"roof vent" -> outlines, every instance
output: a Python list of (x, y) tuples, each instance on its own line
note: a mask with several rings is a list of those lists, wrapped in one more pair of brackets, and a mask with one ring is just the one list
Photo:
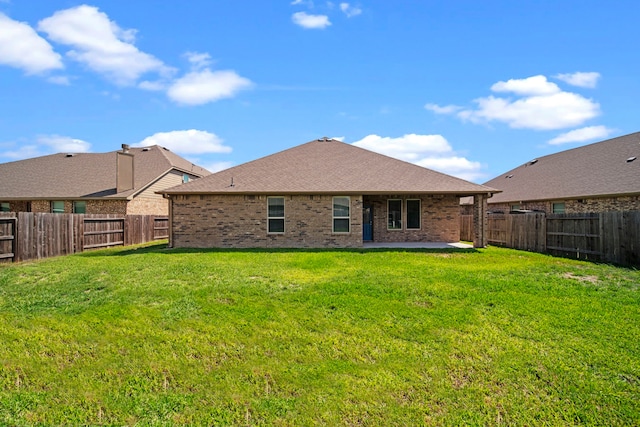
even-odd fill
[(69, 158), (70, 157), (74, 157), (77, 155), (73, 153), (67, 153), (65, 157)]
[(511, 173), (510, 175), (506, 175), (505, 178), (512, 178), (513, 176)]
[(629, 158), (625, 161), (628, 163), (633, 162), (635, 160), (636, 160), (637, 157), (634, 156)]
[(538, 161), (538, 159), (534, 159), (528, 164), (532, 165), (536, 164)]
[(141, 150), (144, 152), (150, 151), (150, 148), (148, 147), (146, 147)]
[(124, 153), (128, 153), (130, 149), (130, 146), (127, 144), (123, 144), (121, 145), (122, 149), (123, 154)]

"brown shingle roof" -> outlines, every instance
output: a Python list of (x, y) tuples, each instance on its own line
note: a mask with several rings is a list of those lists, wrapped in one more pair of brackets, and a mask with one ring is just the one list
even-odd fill
[(225, 194), (229, 193), (252, 194), (308, 194), (312, 193), (351, 194), (396, 194), (423, 193), (440, 194), (447, 193), (465, 195), (488, 193), (496, 190), (379, 154), (335, 140), (320, 139), (213, 174), (205, 178), (163, 191), (168, 194)]
[[(542, 200), (556, 200), (618, 195), (640, 194), (640, 132), (564, 151), (536, 159), (507, 172), (483, 184), (501, 189), (502, 192), (489, 199), (489, 203), (499, 203)], [(626, 161), (634, 157), (638, 158), (633, 161)]]
[(61, 153), (18, 161), (0, 164), (0, 199), (5, 200), (49, 198), (127, 198), (137, 193), (172, 169), (176, 169), (198, 176), (209, 175), (208, 171), (159, 146), (142, 148), (131, 148), (129, 153), (134, 154), (134, 170), (135, 188), (116, 194), (116, 151), (105, 153), (79, 153), (71, 155)]

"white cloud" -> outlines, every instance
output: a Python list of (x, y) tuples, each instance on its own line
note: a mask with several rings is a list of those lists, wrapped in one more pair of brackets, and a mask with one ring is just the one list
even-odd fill
[(220, 99), (233, 97), (239, 90), (247, 89), (253, 85), (251, 81), (230, 70), (218, 71), (213, 72), (207, 68), (203, 70), (191, 72), (173, 82), (166, 93), (170, 99), (180, 104), (189, 105), (200, 105), (216, 101)]
[(193, 70), (200, 70), (207, 67), (212, 63), (210, 54), (206, 53), (190, 52), (183, 54), (191, 64)]
[(14, 160), (18, 160), (36, 157), (54, 153), (81, 153), (90, 152), (91, 144), (85, 141), (67, 136), (53, 135), (39, 135), (34, 142), (29, 142), (21, 144), (14, 142), (4, 143), (0, 144), (0, 156)]
[(511, 79), (505, 82), (503, 80), (492, 85), (491, 90), (495, 92), (512, 92), (519, 95), (549, 95), (557, 93), (561, 91), (559, 87), (555, 83), (549, 82), (545, 76), (541, 75), (538, 75), (523, 79)]
[(117, 84), (122, 86), (133, 85), (143, 75), (150, 72), (155, 72), (167, 77), (174, 71), (152, 55), (140, 51), (133, 44), (135, 37), (135, 30), (123, 30), (104, 13), (99, 11), (97, 7), (82, 5), (77, 7), (59, 11), (39, 22), (38, 29), (46, 33), (50, 39), (58, 43), (70, 46), (72, 49), (66, 54), (71, 58), (85, 65), (89, 68), (105, 76)]
[[(16, 147), (14, 143), (4, 143), (0, 145), (4, 149), (0, 153), (0, 157), (6, 158), (12, 160), (20, 160), (35, 157), (42, 155), (40, 151), (38, 146), (33, 144), (27, 144)], [(8, 148), (5, 152), (4, 150)]]
[(596, 72), (575, 72), (577, 73), (559, 74), (554, 76), (554, 77), (571, 85), (580, 87), (589, 88), (595, 88), (600, 77), (601, 77), (600, 73)]
[(340, 3), (340, 9), (348, 18), (359, 15), (363, 12), (360, 8), (352, 6), (348, 3)]
[(304, 12), (297, 12), (292, 15), (292, 19), (295, 24), (307, 29), (323, 29), (331, 25), (328, 16), (324, 15), (311, 15)]
[(70, 81), (69, 77), (65, 76), (52, 76), (46, 79), (48, 81), (55, 84), (66, 86), (70, 85)]
[(583, 142), (591, 140), (599, 139), (608, 137), (612, 132), (613, 130), (601, 125), (599, 126), (591, 126), (573, 130), (559, 135), (549, 141), (549, 144), (554, 145), (576, 142)]
[(353, 143), (353, 145), (432, 169), (468, 180), (475, 180), (485, 176), (481, 171), (482, 165), (478, 162), (469, 161), (465, 158), (457, 156), (453, 149), (446, 139), (440, 135), (425, 135), (409, 134), (398, 138), (384, 137), (376, 135), (369, 135), (362, 139)]
[(0, 12), (0, 63), (24, 70), (28, 74), (38, 74), (53, 70), (64, 68), (60, 55), (54, 51), (52, 47), (46, 40), (39, 36), (33, 28), (26, 23), (15, 21)]
[(66, 136), (54, 135), (42, 135), (37, 138), (37, 142), (42, 145), (48, 146), (56, 152), (75, 153), (84, 153), (90, 151), (91, 144), (85, 141)]
[(152, 91), (161, 91), (166, 89), (167, 87), (167, 82), (160, 80), (158, 81), (143, 81), (138, 84), (138, 88), (145, 90)]
[(165, 132), (160, 132), (146, 138), (134, 146), (139, 147), (158, 145), (168, 148), (175, 152), (185, 154), (226, 153), (230, 153), (232, 148), (223, 144), (223, 140), (216, 135), (206, 131), (192, 129), (190, 130), (184, 130)]
[(454, 105), (440, 106), (436, 104), (431, 103), (427, 103), (424, 108), (433, 112), (437, 114), (451, 114), (456, 112), (462, 109), (463, 107), (458, 106)]
[[(513, 128), (541, 130), (552, 130), (578, 126), (600, 115), (600, 108), (599, 104), (578, 94), (561, 90), (558, 86), (547, 81), (545, 76), (535, 76), (524, 79), (514, 79), (494, 84), (491, 89), (496, 92), (510, 92), (520, 95), (517, 99), (498, 97), (492, 95), (474, 100), (477, 105), (477, 109), (465, 109), (457, 112), (457, 116), (461, 119), (477, 123), (502, 122)], [(427, 104), (432, 106), (432, 110), (440, 109), (441, 113), (453, 114), (457, 110), (441, 107), (433, 108), (433, 104)]]
[(233, 166), (233, 162), (225, 161), (219, 161), (221, 162), (216, 162), (205, 164), (207, 165), (202, 167), (213, 173), (221, 171), (229, 168)]

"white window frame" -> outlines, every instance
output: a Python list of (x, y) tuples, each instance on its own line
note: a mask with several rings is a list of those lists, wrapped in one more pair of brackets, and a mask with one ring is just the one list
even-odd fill
[[(351, 229), (351, 201), (350, 196), (334, 196), (332, 199), (332, 232), (336, 234), (349, 234)], [(336, 211), (335, 206), (336, 199), (346, 199), (348, 208), (348, 216), (336, 215)], [(347, 231), (336, 231), (336, 220), (344, 220), (347, 219)]]
[(518, 210), (521, 210), (521, 204), (511, 204), (510, 207), (510, 212)]
[[(406, 220), (405, 218), (406, 228), (408, 230), (421, 230), (422, 220), (421, 203), (421, 199), (407, 199), (405, 202)], [(409, 202), (418, 202), (418, 227), (410, 227), (409, 222), (409, 207), (408, 209)]]
[[(387, 231), (399, 231), (403, 230), (403, 199), (387, 199)], [(390, 204), (392, 202), (399, 202), (400, 209), (399, 218), (397, 221), (399, 221), (399, 227), (393, 227), (395, 228), (390, 227), (391, 220), (390, 215), (391, 215)], [(396, 221), (394, 218), (394, 222)]]
[[(285, 219), (286, 211), (286, 202), (284, 196), (267, 196), (267, 234), (284, 234), (286, 230), (286, 223)], [(269, 201), (273, 199), (281, 199), (283, 208), (283, 216), (270, 216), (269, 207)], [(271, 220), (282, 220), (282, 231), (271, 231), (270, 227), (271, 223)]]

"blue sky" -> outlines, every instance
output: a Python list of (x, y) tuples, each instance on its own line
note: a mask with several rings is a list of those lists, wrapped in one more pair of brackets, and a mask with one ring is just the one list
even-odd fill
[(103, 152), (116, 150), (124, 143), (136, 146), (158, 143), (213, 171), (240, 164), (326, 135), (476, 182), (484, 182), (535, 157), (638, 131), (640, 76), (638, 53), (640, 2), (588, 0), (486, 1), (367, 0), (346, 2), (294, 0), (273, 1), (239, 0), (142, 1), (0, 0), (0, 163), (57, 152)]

